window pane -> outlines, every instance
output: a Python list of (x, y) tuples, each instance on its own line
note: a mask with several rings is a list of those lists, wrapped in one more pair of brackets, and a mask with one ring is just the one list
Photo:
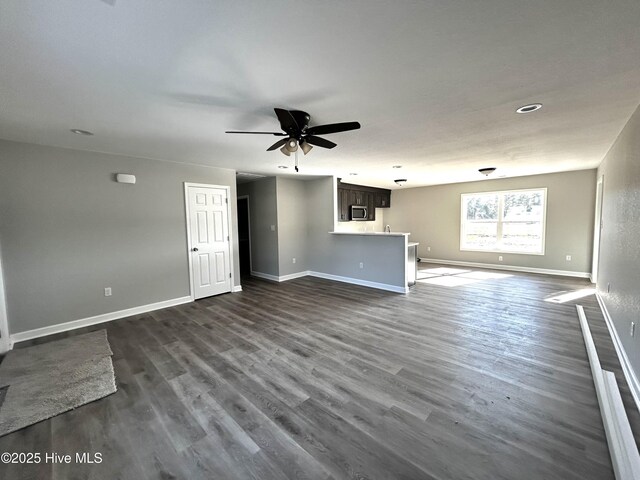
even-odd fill
[(463, 197), (465, 202), (466, 210), (466, 220), (497, 220), (498, 212), (498, 196), (495, 194), (489, 194), (487, 195), (476, 195)]
[(542, 252), (542, 224), (539, 222), (520, 222), (514, 223), (504, 222), (502, 230), (502, 243), (501, 248), (507, 251)]
[(501, 252), (507, 252), (537, 254), (543, 254), (546, 193), (546, 189), (532, 190), (523, 190), (469, 194), (461, 195), (462, 204), (461, 235), (461, 249)]
[(479, 249), (492, 249), (496, 247), (497, 239), (497, 223), (491, 222), (467, 222), (465, 228), (465, 234), (464, 245), (466, 248)]
[(539, 190), (535, 192), (517, 192), (509, 193), (504, 195), (504, 213), (503, 217), (505, 221), (522, 221), (526, 220), (535, 221), (541, 221), (543, 216), (543, 209), (542, 194)]

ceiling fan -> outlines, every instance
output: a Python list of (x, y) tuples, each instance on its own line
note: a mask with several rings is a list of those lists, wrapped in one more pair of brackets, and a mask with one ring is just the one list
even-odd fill
[[(337, 144), (316, 135), (323, 135), (359, 129), (362, 126), (357, 122), (348, 122), (329, 124), (309, 127), (310, 116), (307, 112), (296, 110), (287, 110), (279, 108), (274, 108), (277, 117), (283, 132), (243, 131), (227, 131), (224, 133), (241, 134), (261, 134), (287, 137), (279, 140), (268, 148), (267, 151), (272, 151), (279, 148), (282, 153), (288, 156), (295, 152), (296, 154), (299, 146), (305, 155), (315, 146), (330, 149), (334, 148)], [(298, 171), (297, 160), (297, 156), (295, 170)]]

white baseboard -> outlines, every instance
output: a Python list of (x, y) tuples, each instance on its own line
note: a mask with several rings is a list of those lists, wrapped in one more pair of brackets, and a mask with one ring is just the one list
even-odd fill
[(590, 365), (598, 401), (604, 426), (611, 459), (616, 479), (621, 480), (631, 480), (640, 478), (640, 457), (619, 391), (615, 376), (612, 372), (602, 369), (582, 305), (576, 305), (577, 310)]
[(609, 333), (611, 337), (619, 360), (626, 380), (638, 409), (640, 412), (640, 382), (633, 369), (611, 317), (600, 294), (596, 292), (596, 297), (605, 320)]
[(250, 275), (260, 278), (277, 282), (281, 282), (303, 277), (309, 275), (309, 271), (304, 271), (298, 272), (291, 274), (280, 276), (273, 275), (260, 272), (252, 271)]
[(305, 277), (303, 276), (307, 276), (311, 273), (308, 271), (301, 271), (303, 272), (298, 272), (278, 277), (279, 282), (291, 280), (298, 278)]
[(582, 272), (559, 270), (537, 268), (498, 264), (494, 264), (470, 262), (436, 259), (426, 258), (420, 257), (422, 262), (460, 266), (482, 268), (513, 271), (522, 272), (572, 277), (583, 278), (590, 278), (590, 272)]
[(253, 276), (264, 279), (278, 282), (280, 281), (278, 276), (255, 271), (251, 271), (251, 276)]
[(409, 287), (404, 287), (381, 283), (349, 277), (345, 277), (336, 275), (328, 274), (320, 272), (310, 271), (309, 274), (310, 276), (332, 280), (352, 284), (368, 287), (399, 293), (409, 293)]
[(232, 291), (233, 293), (242, 292), (242, 287), (241, 285), (237, 285), (232, 287)]
[(307, 276), (322, 278), (336, 281), (364, 286), (399, 293), (409, 293), (409, 288), (369, 281), (350, 277), (346, 277), (319, 272), (311, 271), (305, 271), (283, 276), (277, 276), (260, 272), (251, 271), (251, 275), (260, 278), (273, 281), (280, 282), (286, 281)]
[(15, 343), (54, 334), (89, 326), (127, 317), (191, 302), (192, 300), (190, 296), (186, 296), (141, 306), (103, 314), (40, 328), (16, 333), (11, 335), (11, 349)]

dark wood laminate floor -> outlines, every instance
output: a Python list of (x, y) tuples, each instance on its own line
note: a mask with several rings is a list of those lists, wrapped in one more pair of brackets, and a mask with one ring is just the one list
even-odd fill
[[(94, 327), (108, 329), (119, 392), (103, 399), (1, 438), (0, 451), (71, 453), (101, 452), (104, 460), (100, 465), (0, 465), (0, 478), (77, 479), (99, 478), (270, 479), (384, 478), (389, 479), (614, 479), (590, 371), (574, 305), (584, 304), (603, 363), (623, 382), (613, 348), (593, 296), (565, 303), (545, 302), (558, 293), (591, 287), (585, 280), (475, 270), (469, 273), (440, 276), (441, 271), (421, 273), (423, 280), (406, 296), (308, 277), (280, 284), (250, 278), (243, 282), (243, 293), (224, 295)], [(640, 422), (634, 409), (629, 409), (635, 433)], [(625, 402), (631, 397), (623, 383)], [(423, 271), (438, 267), (423, 265)]]

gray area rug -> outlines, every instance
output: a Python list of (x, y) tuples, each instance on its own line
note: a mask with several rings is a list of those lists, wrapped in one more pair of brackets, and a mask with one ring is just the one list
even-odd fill
[(116, 392), (115, 376), (111, 358), (112, 352), (107, 339), (106, 329), (29, 347), (10, 351), (0, 365), (0, 389), (4, 390), (4, 398), (0, 406), (0, 436), (7, 434)]

